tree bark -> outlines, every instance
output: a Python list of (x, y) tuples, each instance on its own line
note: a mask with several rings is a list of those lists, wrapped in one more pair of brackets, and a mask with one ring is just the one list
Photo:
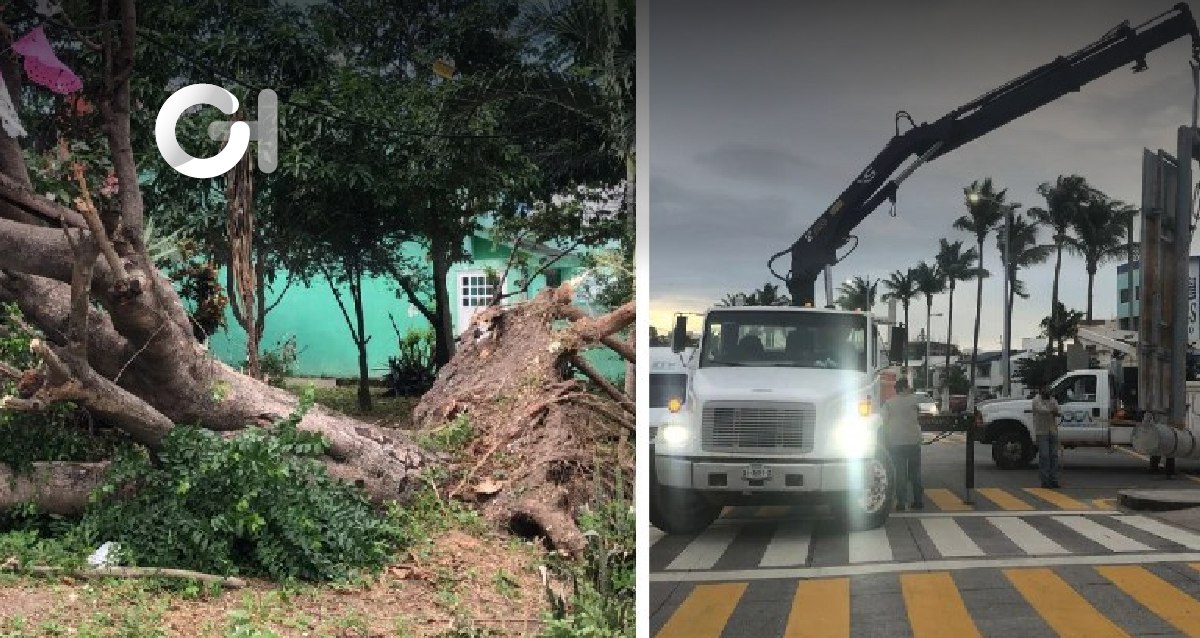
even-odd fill
[(371, 336), (365, 335), (365, 322), (362, 289), (362, 270), (356, 267), (352, 274), (352, 280), (350, 285), (357, 329), (356, 345), (358, 354), (359, 382), (358, 381), (357, 399), (359, 410), (365, 413), (371, 411), (372, 405), (369, 382), (369, 372), (367, 346)]
[[(1062, 255), (1063, 247), (1061, 242), (1056, 240), (1056, 259), (1052, 291), (1051, 317), (1053, 318), (1056, 309), (1058, 305), (1059, 286), (1062, 260)], [(1053, 350), (1053, 340), (1048, 338), (1047, 355)]]
[(1087, 321), (1090, 322), (1093, 320), (1093, 296), (1094, 278), (1097, 270), (1096, 266), (1092, 264), (1088, 264), (1087, 271), (1088, 276), (1087, 297)]
[(954, 281), (951, 279), (948, 298), (948, 317), (947, 340), (946, 344), (944, 378), (943, 386), (947, 396), (947, 402), (950, 391), (949, 386), (950, 354), (950, 345), (952, 337), (953, 305), (953, 299), (955, 288)]
[[(223, 432), (272, 423), (294, 412), (299, 400), (294, 395), (251, 378), (217, 360), (195, 340), (186, 310), (171, 284), (149, 261), (142, 237), (143, 204), (131, 142), (129, 78), (133, 68), (136, 28), (133, 0), (118, 0), (120, 32), (104, 31), (104, 87), (98, 101), (119, 185), (117, 203), (97, 210), (86, 189), (86, 180), (78, 179), (75, 211), (32, 193), (24, 164), (0, 145), (0, 199), (40, 219), (62, 220), (54, 225), (71, 226), (71, 242), (91, 243), (116, 261), (97, 261), (86, 286), (76, 277), (75, 256), (61, 228), (45, 228), (14, 216), (0, 221), (0, 301), (16, 302), (29, 322), (46, 336), (38, 346), (46, 380), (32, 396), (6, 401), (11, 409), (31, 409), (62, 400), (74, 401), (118, 427), (154, 451), (175, 423), (188, 423)], [(407, 499), (422, 482), (420, 475), (431, 458), (404, 436), (316, 406), (298, 427), (322, 434), (331, 445), (324, 460), (332, 475), (359, 485), (377, 502)], [(60, 475), (51, 472), (37, 489), (69, 508), (73, 485), (86, 485), (88, 476)], [(98, 215), (105, 225), (103, 232), (81, 221)], [(5, 83), (12, 86), (15, 65), (4, 64)], [(72, 326), (86, 325), (86, 340)], [(82, 298), (89, 302), (73, 305), (71, 300)]]
[(435, 334), (435, 361), (440, 368), (449, 362), (455, 352), (454, 344), (455, 334), (448, 283), (450, 264), (448, 253), (439, 240), (431, 242), (431, 258), (434, 282), (436, 322), (433, 327)]
[(970, 381), (970, 387), (968, 395), (968, 406), (974, 407), (974, 402), (976, 382), (976, 369), (980, 328), (982, 305), (982, 295), (983, 285), (982, 281), (983, 257), (983, 239), (977, 242), (979, 254), (979, 264), (980, 272), (977, 277), (977, 299), (973, 341), (971, 360)]

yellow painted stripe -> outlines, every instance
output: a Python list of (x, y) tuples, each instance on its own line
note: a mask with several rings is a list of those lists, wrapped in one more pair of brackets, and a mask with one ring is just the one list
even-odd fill
[(925, 496), (931, 501), (940, 509), (944, 511), (963, 511), (974, 510), (973, 506), (963, 503), (961, 497), (947, 489), (943, 488), (929, 488), (924, 490)]
[(1191, 638), (1200, 638), (1200, 601), (1173, 586), (1163, 579), (1142, 567), (1136, 566), (1099, 566), (1095, 569), (1129, 596)]
[(978, 493), (991, 501), (1004, 510), (1034, 510), (1033, 506), (1018, 498), (1012, 495), (1005, 490), (998, 488), (978, 488)]
[(1087, 510), (1092, 508), (1080, 501), (1072, 498), (1048, 488), (1024, 488), (1025, 491), (1062, 509), (1069, 510)]
[(1198, 571), (1200, 571), (1200, 563), (1191, 563), (1190, 566), (1194, 569)]
[(801, 581), (797, 587), (787, 625), (783, 638), (837, 638), (850, 636), (850, 582), (849, 578), (815, 580)]
[(1098, 498), (1091, 501), (1095, 508), (1101, 510), (1116, 510), (1115, 503), (1117, 499), (1109, 498)]
[(900, 577), (901, 585), (911, 629), (915, 638), (968, 638), (981, 636), (965, 606), (958, 590), (948, 572), (904, 574)]
[(656, 635), (656, 638), (692, 638), (719, 637), (748, 585), (743, 583), (729, 583), (697, 585)]
[(791, 512), (792, 508), (791, 506), (760, 506), (755, 514), (755, 518), (780, 518), (786, 516)]
[(1026, 600), (1061, 638), (1125, 638), (1130, 636), (1090, 604), (1067, 583), (1048, 568), (1008, 569), (1004, 573)]

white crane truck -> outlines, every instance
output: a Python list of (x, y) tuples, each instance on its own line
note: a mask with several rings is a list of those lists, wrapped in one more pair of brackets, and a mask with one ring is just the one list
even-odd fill
[[(884, 523), (892, 507), (892, 466), (878, 440), (881, 375), (886, 364), (881, 353), (878, 331), (869, 313), (806, 308), (746, 306), (710, 309), (705, 316), (699, 349), (690, 359), (685, 401), (671, 405), (671, 415), (659, 428), (653, 442), (651, 522), (666, 533), (693, 533), (713, 522), (724, 505), (792, 503), (804, 498), (824, 501), (853, 527), (876, 527)], [(686, 335), (686, 317), (679, 317), (673, 337), (674, 348), (681, 352)]]

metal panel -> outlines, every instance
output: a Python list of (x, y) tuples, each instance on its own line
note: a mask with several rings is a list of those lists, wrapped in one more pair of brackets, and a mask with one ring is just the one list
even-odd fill
[(782, 451), (811, 452), (815, 441), (815, 406), (809, 403), (713, 401), (705, 403), (702, 414), (702, 443), (704, 451), (717, 452), (759, 452), (766, 453)]

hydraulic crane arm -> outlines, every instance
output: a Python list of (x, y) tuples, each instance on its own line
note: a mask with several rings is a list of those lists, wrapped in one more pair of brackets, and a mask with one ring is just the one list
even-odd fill
[[(794, 305), (808, 305), (814, 303), (814, 282), (824, 268), (837, 262), (836, 251), (846, 244), (853, 230), (885, 200), (894, 202), (897, 186), (921, 164), (937, 158), (1071, 92), (1077, 92), (1083, 85), (1126, 65), (1134, 63), (1134, 72), (1146, 69), (1145, 55), (1187, 34), (1192, 38), (1193, 59), (1200, 60), (1200, 32), (1188, 6), (1181, 2), (1167, 12), (1137, 27), (1131, 27), (1127, 21), (1111, 30), (1099, 40), (1070, 55), (1058, 58), (960, 107), (931, 123), (923, 123), (893, 137), (866, 168), (791, 247), (773, 256), (768, 265), (787, 253), (791, 253), (791, 272), (783, 280), (787, 283)], [(895, 172), (911, 157), (917, 158), (900, 173)]]

